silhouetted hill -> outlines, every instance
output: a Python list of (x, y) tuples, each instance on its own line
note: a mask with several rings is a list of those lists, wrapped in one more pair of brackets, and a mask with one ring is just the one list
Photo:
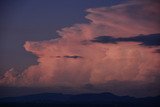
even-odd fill
[(69, 106), (70, 107), (100, 107), (102, 106), (107, 107), (105, 106), (112, 107), (160, 107), (160, 96), (154, 97), (136, 98), (128, 96), (118, 96), (111, 93), (106, 93), (94, 94), (90, 93), (86, 94), (82, 94), (74, 95), (70, 94), (52, 93), (45, 93), (41, 94), (29, 95), (25, 96), (13, 97), (1, 98), (0, 101), (0, 107), (16, 107), (26, 107), (30, 106), (41, 107), (63, 107)]

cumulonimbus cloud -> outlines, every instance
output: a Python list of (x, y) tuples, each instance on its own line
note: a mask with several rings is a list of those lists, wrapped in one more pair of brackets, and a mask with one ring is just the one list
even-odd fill
[[(146, 35), (149, 34), (160, 33), (159, 28), (159, 19), (160, 13), (157, 9), (159, 8), (160, 4), (156, 2), (138, 2), (136, 1), (109, 7), (91, 8), (86, 11), (90, 13), (85, 17), (91, 21), (87, 24), (76, 24), (72, 26), (61, 29), (58, 33), (60, 37), (56, 39), (49, 40), (36, 42), (32, 41), (26, 41), (24, 47), (27, 51), (31, 52), (39, 58), (37, 60), (39, 64), (30, 66), (21, 73), (13, 75), (13, 69), (6, 72), (3, 76), (0, 81), (1, 86), (13, 86), (44, 87), (67, 86), (75, 88), (87, 84), (91, 84), (97, 86), (100, 84), (106, 84), (111, 81), (118, 81), (119, 83), (128, 81), (133, 82), (141, 82), (147, 84), (153, 83), (157, 83), (157, 79), (160, 75), (160, 65), (159, 67), (160, 59), (158, 53), (153, 53), (155, 49), (159, 48), (159, 46), (149, 48), (145, 46), (140, 46), (138, 42), (136, 41), (121, 42), (117, 44), (110, 43), (106, 44), (91, 42), (94, 38), (99, 37), (103, 35), (115, 37), (117, 38), (122, 37), (133, 37), (142, 34)], [(105, 85), (107, 89), (111, 89), (110, 85)], [(152, 91), (154, 92), (154, 88)]]

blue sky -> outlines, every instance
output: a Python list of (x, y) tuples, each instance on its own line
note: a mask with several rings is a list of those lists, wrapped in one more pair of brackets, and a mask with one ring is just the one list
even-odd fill
[[(86, 14), (85, 10), (89, 8), (107, 6), (109, 6), (121, 3), (126, 1), (128, 0), (26, 0), (1, 0), (0, 3), (1, 12), (0, 10), (1, 15), (0, 22), (0, 50), (2, 50), (0, 56), (1, 61), (0, 62), (0, 68), (1, 72), (5, 71), (11, 68), (15, 68), (15, 69), (20, 71), (32, 64), (36, 64), (36, 57), (35, 57), (31, 54), (26, 52), (23, 47), (23, 44), (28, 40), (34, 41), (45, 40), (51, 39), (56, 37), (57, 35), (56, 31), (62, 28), (70, 26), (74, 24), (75, 23), (80, 23), (87, 22), (87, 21), (84, 17)], [(18, 61), (17, 59), (18, 56)]]

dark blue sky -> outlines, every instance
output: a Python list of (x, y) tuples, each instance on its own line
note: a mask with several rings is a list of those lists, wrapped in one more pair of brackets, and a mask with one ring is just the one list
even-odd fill
[(16, 70), (21, 71), (30, 65), (35, 63), (36, 65), (36, 57), (35, 57), (30, 53), (25, 51), (23, 47), (23, 44), (28, 40), (38, 41), (41, 40), (46, 40), (57, 37), (56, 30), (59, 30), (64, 27), (70, 26), (75, 23), (80, 23), (87, 22), (87, 21), (84, 17), (86, 14), (85, 10), (88, 8), (106, 6), (114, 5), (123, 2), (128, 1), (126, 0), (1, 0), (0, 3), (0, 15), (1, 13), (0, 22), (0, 51), (1, 49), (0, 56), (0, 71), (2, 72), (11, 68), (15, 68)]

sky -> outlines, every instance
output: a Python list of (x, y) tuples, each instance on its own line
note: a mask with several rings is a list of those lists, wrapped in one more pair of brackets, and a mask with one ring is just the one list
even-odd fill
[(42, 92), (82, 93), (93, 92), (111, 92), (120, 95), (127, 95), (139, 97), (146, 96), (155, 96), (160, 94), (160, 83), (159, 79), (160, 75), (160, 21), (160, 13), (159, 9), (160, 3), (158, 0), (26, 0), (28, 1), (22, 0), (2, 0), (0, 4), (1, 12), (0, 23), (0, 96), (7, 96)]
[[(87, 14), (85, 11), (87, 8), (92, 7), (106, 6), (116, 4), (117, 4), (124, 1), (122, 0), (100, 0), (102, 1), (95, 0), (89, 1), (91, 0), (84, 0), (86, 1), (80, 0), (68, 0), (70, 1), (62, 0), (29, 0), (1, 0), (0, 6), (1, 14), (0, 25), (1, 29), (0, 34), (1, 32), (0, 41), (0, 49), (2, 50), (0, 56), (1, 61), (0, 63), (0, 67), (1, 71), (5, 71), (9, 69), (9, 68), (13, 68), (20, 71), (32, 64), (36, 64), (36, 57), (26, 52), (22, 45), (23, 45), (26, 40), (34, 40), (32, 41), (47, 40), (52, 39), (58, 36), (59, 35), (55, 32), (58, 30), (64, 27), (71, 26), (72, 24), (79, 23), (88, 22), (86, 21), (88, 20), (83, 17)], [(16, 57), (14, 57), (18, 55), (19, 56), (19, 60), (18, 61)]]

